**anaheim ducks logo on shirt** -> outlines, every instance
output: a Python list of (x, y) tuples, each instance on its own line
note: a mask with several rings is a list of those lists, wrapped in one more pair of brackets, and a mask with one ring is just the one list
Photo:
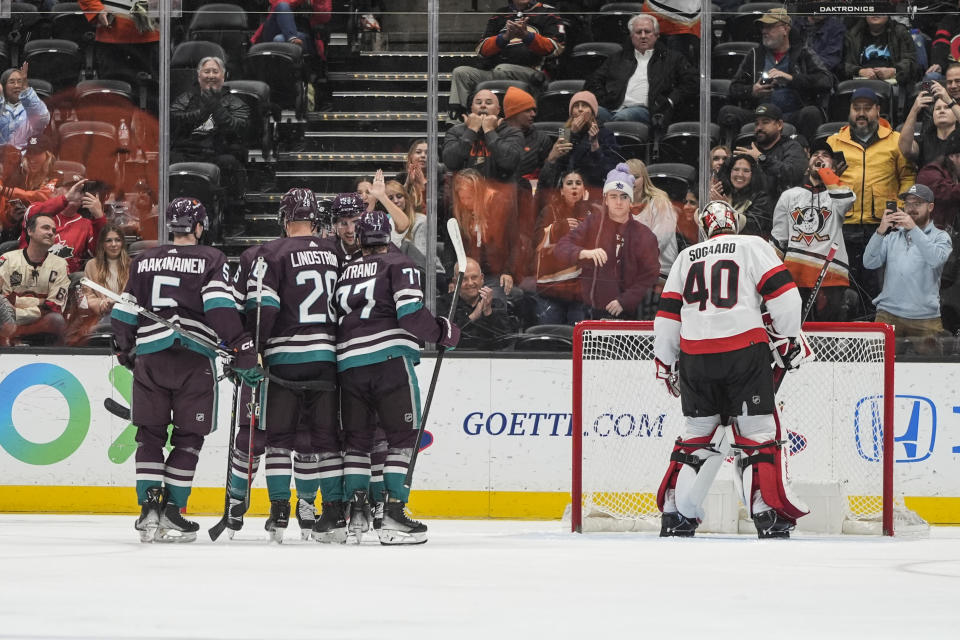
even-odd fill
[(790, 237), (791, 241), (796, 242), (803, 241), (809, 246), (815, 241), (821, 242), (830, 240), (830, 235), (822, 233), (824, 229), (826, 222), (833, 214), (828, 207), (798, 207), (789, 213), (794, 221), (793, 228), (798, 234)]

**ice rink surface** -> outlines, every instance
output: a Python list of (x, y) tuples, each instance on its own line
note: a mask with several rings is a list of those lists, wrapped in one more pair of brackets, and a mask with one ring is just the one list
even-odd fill
[(386, 548), (370, 539), (358, 548), (302, 542), (294, 525), (283, 545), (269, 545), (262, 535), (262, 518), (250, 519), (234, 541), (211, 543), (204, 533), (216, 518), (200, 517), (202, 537), (192, 544), (139, 544), (131, 516), (66, 516), (0, 515), (0, 638), (33, 639), (321, 639), (518, 638), (683, 638), (687, 639), (960, 638), (960, 528), (934, 528), (928, 540), (801, 536), (789, 541), (761, 541), (745, 536), (705, 536), (690, 540), (662, 540), (650, 534), (569, 534), (560, 522), (468, 521), (427, 521), (431, 536), (427, 545)]

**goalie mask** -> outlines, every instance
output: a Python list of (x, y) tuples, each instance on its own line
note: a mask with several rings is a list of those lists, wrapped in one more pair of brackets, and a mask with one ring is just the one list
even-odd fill
[(699, 223), (708, 237), (711, 237), (719, 233), (738, 233), (738, 217), (736, 212), (731, 205), (723, 201), (715, 200), (706, 204), (699, 214)]
[(169, 231), (176, 233), (193, 233), (197, 224), (201, 224), (205, 229), (210, 225), (205, 207), (198, 199), (181, 197), (174, 200), (168, 205), (166, 212), (166, 221)]
[(292, 188), (283, 195), (278, 212), (278, 222), (282, 228), (289, 222), (298, 221), (308, 221), (312, 223), (312, 227), (316, 228), (319, 223), (319, 208), (313, 191), (305, 188)]
[(361, 194), (355, 192), (351, 193), (342, 193), (336, 196), (331, 207), (331, 213), (334, 220), (337, 220), (341, 218), (359, 216), (366, 212), (367, 204)]
[(362, 248), (388, 245), (391, 240), (391, 228), (389, 218), (387, 214), (381, 211), (374, 210), (364, 213), (357, 222), (356, 226), (359, 242)]

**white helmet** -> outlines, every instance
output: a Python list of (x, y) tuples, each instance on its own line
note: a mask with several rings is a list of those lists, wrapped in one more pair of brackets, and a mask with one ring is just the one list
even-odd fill
[(738, 233), (738, 215), (731, 205), (724, 201), (716, 200), (708, 203), (701, 210), (699, 216), (699, 223), (709, 238), (719, 233), (724, 232)]

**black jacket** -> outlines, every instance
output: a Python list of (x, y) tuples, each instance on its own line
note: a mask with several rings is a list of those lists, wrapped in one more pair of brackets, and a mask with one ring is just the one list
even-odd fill
[[(721, 183), (724, 193), (730, 196), (731, 204), (738, 213), (743, 214), (746, 220), (739, 233), (746, 235), (756, 235), (769, 238), (772, 227), (773, 203), (769, 197), (765, 188), (765, 180), (756, 162), (750, 155), (735, 155), (727, 159), (717, 172), (717, 176)], [(731, 170), (734, 164), (738, 159), (745, 159), (750, 163), (752, 171), (751, 182), (739, 191), (735, 190), (730, 179)]]
[[(674, 112), (684, 101), (695, 98), (698, 93), (698, 76), (683, 54), (667, 48), (660, 40), (656, 42), (648, 67), (648, 108), (652, 114), (662, 114), (667, 121), (671, 120)], [(587, 78), (584, 89), (593, 93), (601, 106), (615, 112), (623, 104), (628, 82), (636, 70), (637, 62), (634, 48), (627, 48), (620, 53), (610, 57), (592, 74)]]
[[(799, 34), (795, 31), (790, 31), (790, 51), (789, 73), (793, 78), (787, 86), (795, 91), (805, 106), (821, 106), (822, 99), (826, 97), (834, 86), (834, 77), (816, 53), (801, 43)], [(730, 86), (730, 97), (747, 105), (755, 105), (760, 102), (752, 94), (753, 85), (759, 80), (764, 69), (764, 62), (769, 50), (761, 44), (754, 54), (747, 55), (736, 72)]]
[[(901, 87), (908, 87), (920, 79), (921, 72), (917, 60), (916, 46), (907, 27), (891, 20), (887, 24), (886, 35), (892, 61), (892, 65), (896, 70), (896, 76), (897, 84)], [(861, 68), (871, 66), (863, 64), (861, 58), (865, 40), (870, 36), (865, 18), (859, 20), (846, 32), (844, 47), (843, 73), (845, 78), (856, 78)]]
[[(214, 92), (202, 92), (197, 88), (179, 95), (171, 106), (170, 113), (172, 128), (173, 146), (201, 146), (216, 150), (223, 150), (224, 146), (238, 143), (249, 125), (251, 115), (249, 107), (239, 98), (226, 91)], [(212, 125), (211, 129), (204, 126), (209, 121)]]

